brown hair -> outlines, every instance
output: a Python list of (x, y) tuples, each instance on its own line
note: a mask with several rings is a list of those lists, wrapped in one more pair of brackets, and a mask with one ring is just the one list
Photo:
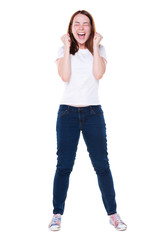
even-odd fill
[(93, 41), (94, 35), (96, 31), (95, 27), (95, 23), (91, 14), (88, 12), (84, 10), (80, 10), (76, 12), (72, 15), (72, 16), (69, 23), (67, 33), (69, 33), (71, 41), (70, 52), (70, 54), (74, 55), (79, 49), (79, 46), (75, 38), (74, 37), (71, 29), (73, 22), (74, 17), (78, 14), (83, 14), (87, 16), (90, 20), (91, 28), (91, 32), (89, 37), (85, 44), (85, 45), (92, 54), (93, 54)]

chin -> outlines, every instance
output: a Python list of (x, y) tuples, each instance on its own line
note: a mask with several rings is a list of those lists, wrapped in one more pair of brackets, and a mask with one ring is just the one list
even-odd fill
[(82, 42), (77, 41), (78, 44), (82, 45), (86, 43), (86, 41)]
[(76, 39), (77, 43), (82, 45), (86, 43), (88, 39), (83, 41), (79, 41), (79, 39)]

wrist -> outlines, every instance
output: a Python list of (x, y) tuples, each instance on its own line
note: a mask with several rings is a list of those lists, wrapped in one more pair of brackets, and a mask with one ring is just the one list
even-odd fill
[(64, 46), (64, 50), (67, 52), (70, 52), (70, 46)]
[(95, 51), (99, 50), (99, 44), (94, 44), (93, 47), (94, 52)]

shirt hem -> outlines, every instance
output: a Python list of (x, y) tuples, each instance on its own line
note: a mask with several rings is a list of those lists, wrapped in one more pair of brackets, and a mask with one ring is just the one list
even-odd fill
[(78, 103), (64, 102), (60, 102), (60, 104), (73, 105), (100, 105), (100, 102), (94, 103)]

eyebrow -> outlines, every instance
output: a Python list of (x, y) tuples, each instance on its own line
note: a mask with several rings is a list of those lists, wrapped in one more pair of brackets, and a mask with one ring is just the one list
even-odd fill
[[(83, 25), (85, 23), (89, 24), (89, 22), (83, 22)], [(75, 23), (79, 23), (81, 22), (76, 21)]]

